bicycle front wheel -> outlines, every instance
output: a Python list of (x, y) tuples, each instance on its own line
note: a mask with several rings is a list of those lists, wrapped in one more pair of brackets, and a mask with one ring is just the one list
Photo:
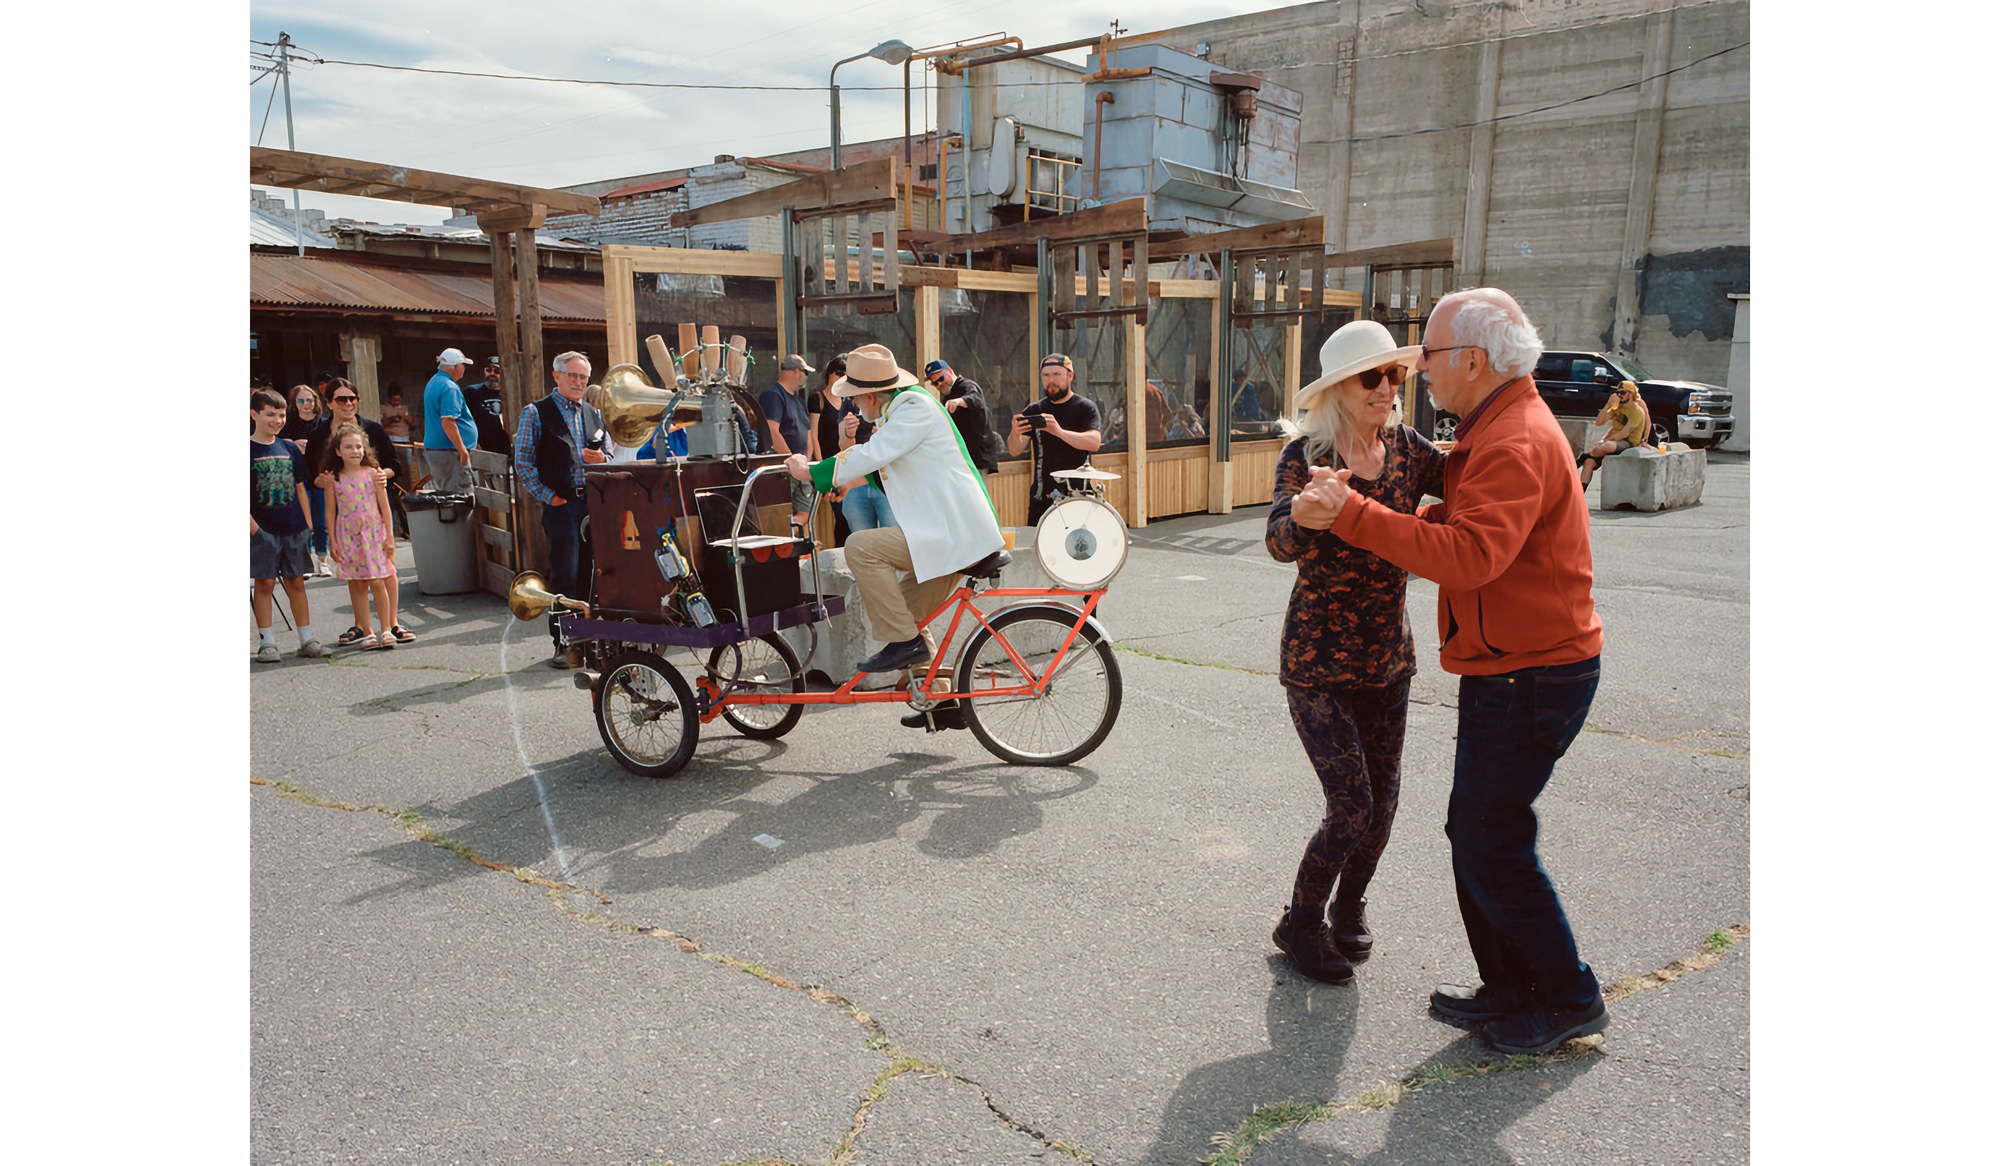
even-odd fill
[[(963, 709), (968, 728), (989, 751), (1013, 765), (1065, 766), (1090, 754), (1106, 739), (1116, 720), (1122, 698), (1122, 677), (1111, 645), (1091, 623), (1078, 628), (1079, 614), (1071, 608), (1047, 605), (1026, 605), (1002, 611), (972, 636), (959, 660), (955, 694)], [(981, 691), (1029, 686), (1046, 677), (1044, 694), (979, 696)], [(1055, 656), (1074, 630), (1076, 635), (1058, 664)], [(1019, 665), (1007, 651), (1008, 644), (1021, 659)]]

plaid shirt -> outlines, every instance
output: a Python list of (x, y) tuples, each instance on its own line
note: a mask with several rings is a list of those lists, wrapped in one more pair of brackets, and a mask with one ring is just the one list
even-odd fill
[[(536, 402), (522, 409), (514, 440), (514, 459), (518, 477), (531, 495), (546, 506), (557, 495), (543, 483), (535, 463), (535, 452), (541, 437), (541, 414)], [(584, 486), (585, 470), (581, 454), (587, 440), (583, 430), (583, 406), (581, 402), (573, 402), (558, 392), (551, 395), (568, 426), (577, 452), (567, 498), (572, 497)]]

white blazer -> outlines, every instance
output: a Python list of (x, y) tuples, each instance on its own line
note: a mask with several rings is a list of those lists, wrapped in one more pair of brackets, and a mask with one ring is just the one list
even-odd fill
[(968, 462), (955, 426), (934, 396), (918, 387), (892, 396), (869, 439), (819, 463), (831, 472), (813, 474), (816, 484), (845, 483), (878, 471), (892, 510), (907, 539), (915, 576), (919, 582), (964, 570), (1004, 545), (995, 510), (977, 473)]

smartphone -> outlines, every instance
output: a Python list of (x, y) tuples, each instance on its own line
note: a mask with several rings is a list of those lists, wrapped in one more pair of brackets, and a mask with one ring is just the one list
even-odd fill
[(1032, 415), (1025, 415), (1031, 429), (1045, 429), (1050, 421), (1048, 414), (1030, 414)]

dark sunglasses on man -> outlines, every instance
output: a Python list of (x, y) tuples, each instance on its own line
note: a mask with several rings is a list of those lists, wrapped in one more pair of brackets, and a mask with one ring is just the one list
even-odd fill
[(1386, 379), (1391, 386), (1400, 386), (1404, 381), (1407, 370), (1402, 364), (1396, 364), (1386, 368), (1365, 370), (1357, 374), (1364, 391), (1373, 391)]

